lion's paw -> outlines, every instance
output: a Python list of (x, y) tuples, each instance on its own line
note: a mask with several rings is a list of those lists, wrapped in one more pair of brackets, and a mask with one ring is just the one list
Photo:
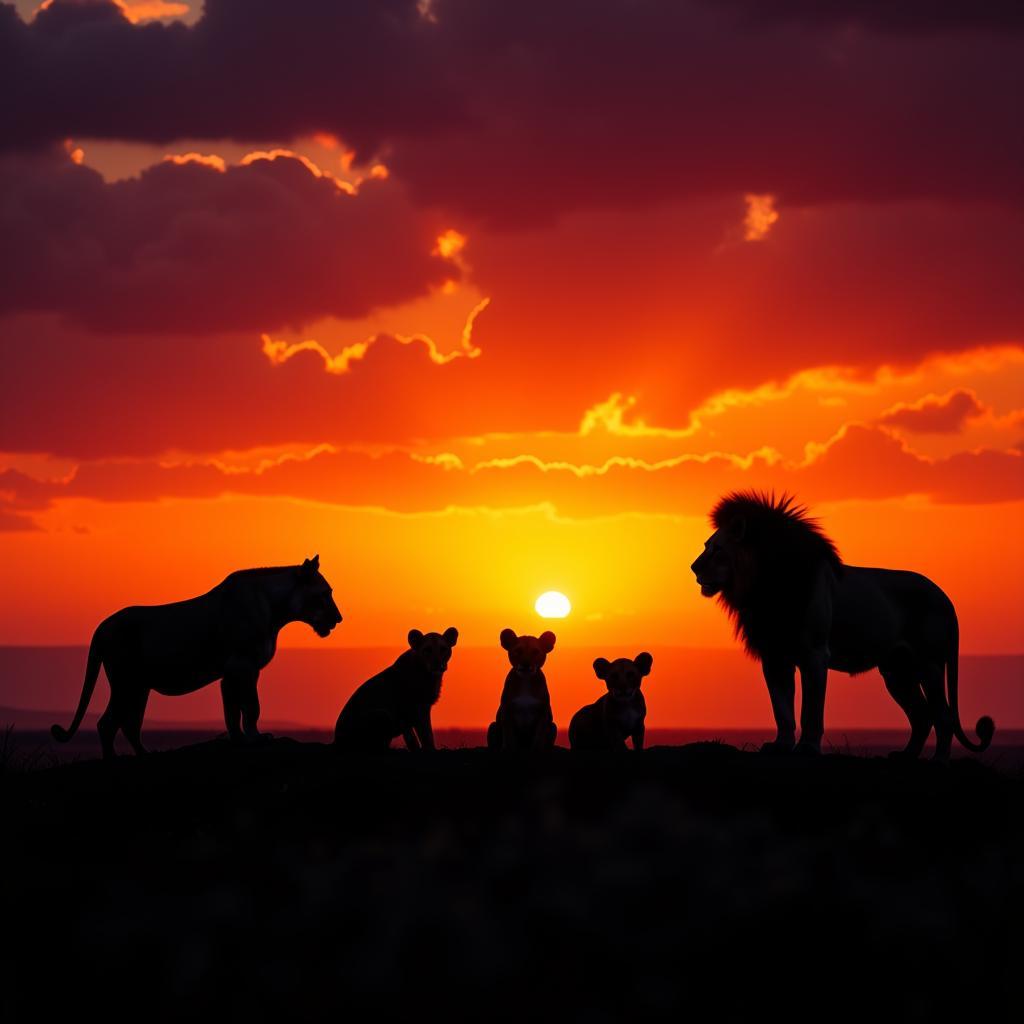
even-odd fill
[(794, 749), (793, 753), (798, 756), (805, 757), (816, 757), (821, 755), (820, 746), (807, 742), (800, 741)]

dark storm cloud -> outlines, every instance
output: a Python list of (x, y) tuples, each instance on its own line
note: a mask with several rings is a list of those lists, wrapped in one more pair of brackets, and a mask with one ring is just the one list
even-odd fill
[(549, 218), (571, 207), (648, 203), (669, 197), (741, 191), (773, 192), (787, 203), (918, 197), (987, 198), (1018, 203), (1024, 195), (1024, 143), (1018, 98), (1024, 91), (1024, 37), (1019, 28), (1018, 5), (881, 4), (731, 3), (612, 0), (601, 2), (435, 0), (425, 17), (415, 0), (279, 3), (268, 0), (207, 0), (205, 17), (195, 26), (149, 24), (136, 27), (96, 4), (52, 9), (26, 26), (7, 8), (0, 20), (0, 88), (19, 98), (0, 114), (0, 142), (13, 146), (76, 135), (165, 141), (175, 137), (289, 138), (313, 131), (333, 131), (367, 156), (381, 150), (421, 201), (504, 224)]
[(63, 152), (0, 157), (0, 313), (53, 311), (93, 330), (184, 331), (198, 333), (230, 329), (269, 330), (327, 316), (358, 317), (379, 306), (406, 301), (459, 274), (451, 264), (431, 254), (437, 235), (394, 181), (367, 180), (354, 196), (291, 156), (220, 169), (194, 162), (157, 164), (135, 178), (108, 184), (93, 170), (72, 163)]
[(1016, 0), (889, 0), (704, 0), (707, 4), (736, 9), (752, 19), (764, 22), (793, 22), (814, 26), (836, 25), (865, 27), (873, 29), (921, 33), (973, 29), (1014, 31), (1024, 29), (1024, 6)]
[(347, 135), (369, 149), (382, 142), (381, 131), (425, 128), (445, 115), (431, 51), (421, 41), (426, 25), (411, 0), (369, 0), (345, 3), (328, 0), (284, 3), (279, 0), (206, 0), (204, 16), (195, 27), (151, 22), (134, 26), (107, 0), (58, 0), (26, 25), (7, 4), (0, 8), (0, 87), (4, 96), (15, 97), (0, 113), (0, 146), (45, 142), (71, 134), (164, 143), (175, 138), (287, 138), (344, 120)]

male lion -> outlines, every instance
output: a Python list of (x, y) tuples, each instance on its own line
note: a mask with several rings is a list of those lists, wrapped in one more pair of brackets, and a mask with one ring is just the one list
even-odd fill
[(342, 620), (327, 580), (319, 573), (319, 555), (298, 566), (237, 570), (206, 594), (172, 604), (128, 607), (113, 614), (96, 628), (90, 647), (82, 695), (69, 730), (54, 724), (50, 732), (58, 742), (68, 742), (83, 720), (102, 665), (110, 686), (110, 700), (97, 725), (104, 757), (113, 757), (115, 735), (120, 728), (137, 754), (146, 753), (139, 736), (150, 690), (170, 696), (193, 692), (220, 678), (227, 730), (231, 740), (258, 739), (257, 723), (260, 711), (257, 689), (258, 674), (274, 657), (279, 629), (295, 620), (307, 623), (323, 638)]
[(932, 581), (914, 572), (844, 565), (832, 543), (792, 496), (772, 497), (752, 492), (734, 492), (720, 500), (710, 514), (715, 530), (691, 567), (704, 596), (718, 595), (750, 654), (760, 659), (777, 726), (777, 738), (761, 748), (769, 752), (789, 752), (795, 745), (794, 674), (800, 668), (802, 690), (800, 752), (819, 753), (824, 730), (824, 705), (828, 668), (855, 675), (878, 667), (888, 690), (910, 720), (911, 736), (905, 748), (893, 755), (918, 758), (933, 727), (936, 735), (935, 759), (948, 760), (953, 734), (969, 750), (979, 752), (988, 748), (994, 733), (994, 721), (986, 715), (975, 724), (979, 742), (972, 742), (964, 733), (958, 710), (958, 622), (951, 600)]

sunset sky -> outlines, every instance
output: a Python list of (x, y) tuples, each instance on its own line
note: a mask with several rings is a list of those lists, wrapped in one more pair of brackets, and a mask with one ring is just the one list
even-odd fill
[(294, 625), (281, 638), (286, 646), (399, 647), (408, 629), (459, 627), (464, 645), (496, 647), (501, 627), (536, 633), (535, 596), (555, 588), (574, 603), (558, 641), (609, 657), (670, 645), (732, 648), (732, 629), (716, 603), (702, 599), (688, 567), (709, 532), (707, 511), (723, 491), (743, 487), (794, 491), (819, 517), (848, 563), (917, 569), (941, 584), (957, 605), (964, 653), (1021, 652), (1024, 577), (1024, 6), (899, 0), (518, 0), (209, 0), (203, 3), (17, 0), (0, 6), (0, 445), (0, 644), (86, 644), (97, 621), (124, 604), (165, 602), (203, 592), (236, 567), (297, 562), (317, 552), (346, 620), (327, 642)]

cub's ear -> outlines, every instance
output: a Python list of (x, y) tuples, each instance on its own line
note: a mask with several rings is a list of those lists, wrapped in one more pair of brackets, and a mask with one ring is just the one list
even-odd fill
[(449, 627), (443, 634), (443, 639), (450, 647), (454, 647), (456, 645), (458, 637), (458, 630), (454, 627)]
[(598, 678), (603, 680), (607, 678), (607, 673), (611, 666), (609, 661), (604, 658), (598, 658), (593, 662), (593, 666), (595, 673)]
[(312, 557), (314, 558), (304, 560), (301, 567), (304, 572), (311, 574), (319, 571), (319, 555), (317, 554)]
[(649, 653), (643, 652), (634, 659), (634, 664), (640, 672), (641, 676), (645, 676), (649, 674), (651, 670), (653, 662), (653, 656)]
[(729, 524), (727, 530), (728, 537), (735, 542), (739, 542), (743, 540), (746, 534), (747, 523), (745, 517), (741, 516), (736, 516)]
[(506, 650), (510, 650), (518, 638), (515, 632), (509, 628), (505, 628), (500, 635), (500, 642), (502, 647)]
[(546, 652), (550, 652), (555, 645), (556, 639), (554, 632), (546, 631), (538, 638), (541, 648)]
[(419, 629), (411, 629), (408, 634), (408, 642), (410, 647), (413, 648), (417, 647), (423, 639), (424, 635)]

